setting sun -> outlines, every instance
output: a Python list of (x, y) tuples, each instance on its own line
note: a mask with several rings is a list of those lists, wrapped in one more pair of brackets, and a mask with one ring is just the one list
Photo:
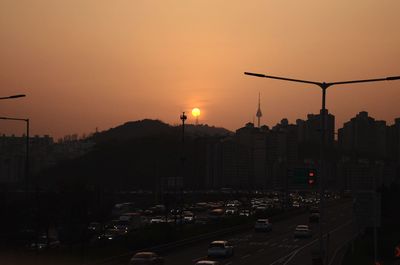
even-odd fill
[(193, 108), (192, 110), (192, 114), (195, 118), (196, 117), (200, 116), (200, 109), (198, 108)]

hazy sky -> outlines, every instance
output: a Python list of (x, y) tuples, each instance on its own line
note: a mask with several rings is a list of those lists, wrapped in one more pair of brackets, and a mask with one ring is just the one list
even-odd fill
[[(312, 86), (244, 76), (244, 70), (318, 81), (336, 81), (400, 75), (400, 0), (267, 0), (263, 1), (177, 0), (0, 0), (0, 96), (22, 93), (29, 95), (26, 99), (0, 100), (0, 116), (29, 117), (32, 121), (32, 134), (49, 134), (56, 137), (72, 133), (86, 133), (110, 128), (130, 120), (157, 118), (172, 124), (179, 123), (180, 112), (198, 106), (202, 111), (199, 122), (235, 129), (252, 120), (256, 112), (258, 92), (261, 91), (263, 116), (262, 123), (272, 126), (285, 116), (292, 122), (297, 118), (306, 118), (307, 113), (318, 113), (321, 103), (320, 89)], [(327, 108), (336, 115), (338, 127), (361, 110), (368, 110), (371, 116), (393, 123), (393, 119), (400, 116), (400, 81), (332, 87), (328, 92)], [(0, 133), (23, 134), (24, 123), (0, 121)], [(190, 115), (189, 123), (195, 121)]]

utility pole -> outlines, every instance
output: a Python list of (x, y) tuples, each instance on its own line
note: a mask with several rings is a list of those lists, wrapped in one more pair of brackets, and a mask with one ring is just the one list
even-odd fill
[(185, 171), (185, 122), (187, 118), (187, 117), (183, 111), (182, 114), (180, 117), (180, 118), (182, 122), (182, 141), (181, 160), (181, 178), (180, 197), (180, 205), (181, 217), (181, 221), (182, 223), (182, 219), (183, 201), (183, 182)]

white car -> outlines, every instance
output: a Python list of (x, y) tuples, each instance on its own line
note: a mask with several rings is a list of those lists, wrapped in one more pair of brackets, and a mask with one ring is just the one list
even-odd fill
[(232, 207), (229, 207), (231, 208), (227, 208), (225, 211), (225, 214), (228, 215), (233, 215), (237, 214), (237, 209)]
[(186, 223), (194, 223), (195, 219), (195, 215), (192, 212), (186, 211), (183, 214), (183, 222)]
[(208, 252), (208, 256), (211, 257), (228, 257), (233, 256), (234, 250), (232, 245), (227, 241), (214, 241), (209, 245)]
[(308, 225), (297, 225), (296, 230), (295, 228), (294, 236), (297, 238), (301, 237), (305, 237), (307, 238), (312, 236), (311, 231)]
[(150, 224), (158, 224), (167, 222), (168, 221), (164, 218), (166, 217), (155, 217), (151, 219), (150, 220)]
[(219, 265), (221, 264), (217, 261), (207, 260), (203, 260), (196, 262), (196, 264), (194, 265)]
[(254, 229), (255, 227), (255, 231), (271, 231), (272, 229), (272, 225), (269, 221), (268, 219), (258, 219), (255, 224)]

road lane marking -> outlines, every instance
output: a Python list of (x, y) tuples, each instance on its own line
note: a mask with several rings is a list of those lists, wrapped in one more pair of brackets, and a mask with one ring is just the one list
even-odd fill
[[(288, 258), (285, 263), (282, 264), (285, 265), (292, 260), (297, 253), (309, 246), (313, 244), (319, 240), (319, 238), (317, 238), (303, 246), (291, 252), (287, 255), (283, 257), (282, 257), (270, 264), (271, 265), (273, 265), (277, 263), (282, 263), (285, 258)], [(352, 223), (352, 220), (351, 220), (346, 223), (328, 232), (329, 233), (333, 233), (348, 225)], [(323, 235), (326, 237), (327, 233)]]
[(296, 242), (300, 239), (293, 239), (293, 242)]
[(348, 244), (353, 240), (355, 239), (358, 234), (357, 232), (356, 234), (355, 234), (343, 244), (341, 246), (337, 247), (328, 264), (328, 265), (332, 265), (336, 257), (336, 256), (341, 249), (342, 251), (342, 247), (346, 246)]
[(285, 265), (289, 263), (298, 252), (299, 251), (296, 251), (292, 254), (294, 255), (292, 255), (287, 259), (285, 263), (282, 264)]
[(248, 254), (246, 255), (241, 257), (241, 259), (243, 259), (247, 258), (251, 256), (252, 255)]
[(293, 251), (288, 254), (282, 257), (275, 261), (276, 262), (271, 263), (271, 265), (273, 265), (277, 263), (282, 263), (286, 258), (292, 256), (290, 255), (294, 255), (296, 251)]
[(264, 249), (260, 249), (256, 252), (260, 252), (264, 251)]

